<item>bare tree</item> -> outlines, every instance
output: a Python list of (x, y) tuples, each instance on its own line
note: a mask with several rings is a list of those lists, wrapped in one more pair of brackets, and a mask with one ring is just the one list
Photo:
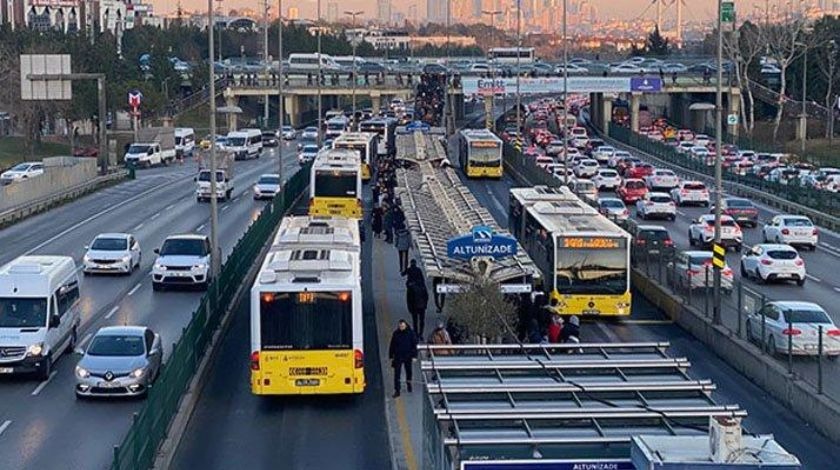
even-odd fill
[(449, 303), (447, 310), (453, 321), (465, 328), (470, 338), (477, 340), (497, 341), (501, 338), (512, 336), (517, 318), (517, 307), (502, 294), (499, 284), (482, 277), (477, 276), (471, 283), (467, 284), (462, 292), (455, 294)]
[(740, 29), (731, 34), (725, 36), (724, 43), (724, 50), (727, 57), (732, 63), (736, 82), (740, 90), (739, 96), (740, 104), (740, 122), (749, 135), (753, 134), (755, 123), (755, 102), (751, 85), (753, 81), (750, 72), (755, 67), (766, 49), (766, 45), (762, 43), (759, 27), (751, 23), (745, 23)]
[(833, 131), (835, 116), (834, 109), (835, 109), (833, 96), (834, 92), (833, 86), (837, 73), (838, 51), (838, 44), (834, 39), (830, 39), (825, 43), (825, 47), (819, 47), (817, 50), (817, 64), (821, 72), (826, 78), (826, 91), (824, 101), (827, 112), (826, 120), (826, 137), (831, 141), (833, 138)]
[(786, 76), (787, 70), (791, 64), (799, 58), (810, 46), (810, 39), (806, 30), (807, 26), (807, 19), (798, 15), (785, 22), (777, 24), (770, 24), (761, 29), (762, 42), (767, 45), (769, 56), (775, 60), (780, 70), (780, 88), (777, 103), (777, 109), (773, 129), (773, 138), (776, 142), (786, 100), (787, 83)]

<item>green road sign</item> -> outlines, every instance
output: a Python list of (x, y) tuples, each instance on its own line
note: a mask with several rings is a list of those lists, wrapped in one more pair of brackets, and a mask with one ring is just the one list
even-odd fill
[(720, 15), (722, 23), (726, 24), (735, 23), (735, 5), (733, 1), (725, 1), (721, 3)]

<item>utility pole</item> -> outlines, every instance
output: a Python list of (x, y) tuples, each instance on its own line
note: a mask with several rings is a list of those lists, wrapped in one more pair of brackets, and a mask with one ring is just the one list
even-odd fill
[[(222, 32), (223, 28), (219, 28), (218, 37), (219, 35), (219, 60), (220, 64), (223, 60), (222, 43)], [(218, 4), (218, 7), (220, 14), (223, 12), (222, 5), (223, 0), (216, 0)], [(212, 63), (213, 56), (212, 54), (210, 57)]]
[[(491, 35), (495, 35), (495, 17), (503, 12), (499, 10), (482, 10), (482, 14), (489, 15), (491, 20)], [(486, 121), (489, 123), (495, 123), (495, 91), (490, 95), (489, 114), (490, 114)], [(491, 66), (491, 77), (494, 83), (493, 88), (495, 88), (497, 62), (494, 56), (494, 62)], [(491, 129), (495, 126), (491, 124)]]
[(520, 79), (521, 75), (521, 52), (522, 48), (521, 25), (521, 19), (522, 15), (521, 6), (521, 0), (517, 0), (517, 45), (516, 68), (516, 112), (517, 132), (522, 132), (521, 99)]
[(806, 154), (807, 128), (807, 74), (808, 52), (808, 45), (803, 43), (803, 59), (802, 78), (801, 119), (801, 153), (800, 157), (805, 158)]
[(218, 232), (218, 207), (216, 174), (217, 170), (216, 153), (216, 115), (215, 90), (214, 43), (214, 28), (215, 24), (213, 0), (207, 0), (208, 10), (208, 17), (209, 75), (209, 115), (210, 137), (210, 226), (210, 240), (212, 253), (211, 258), (211, 274), (213, 279), (217, 279), (220, 269), (220, 259), (221, 253), (219, 249)]
[(451, 26), (450, 5), (452, 0), (446, 0), (446, 42), (445, 46), (446, 50), (445, 55), (444, 96), (444, 104), (443, 123), (447, 137), (449, 136), (450, 126), (449, 118), (454, 118), (454, 113), (450, 113), (451, 99), (449, 86), (450, 80), (449, 81), (450, 53), (450, 30)]
[[(268, 16), (269, 9), (268, 0), (263, 0), (263, 47), (264, 70), (266, 81), (268, 81), (268, 74), (270, 70), (270, 67), (268, 51), (268, 29), (269, 25)], [(263, 124), (264, 128), (268, 128), (269, 114), (269, 104), (270, 96), (267, 92), (264, 97), (265, 101), (264, 106), (264, 117)]]
[(285, 192), (285, 186), (283, 178), (283, 147), (285, 146), (284, 129), (284, 115), (285, 111), (284, 92), (284, 83), (285, 79), (284, 75), (283, 54), (283, 22), (282, 18), (283, 0), (278, 0), (278, 95), (278, 128), (280, 132), (280, 143), (278, 147), (278, 179), (281, 187), (280, 196), (283, 199)]
[(357, 108), (356, 92), (357, 84), (357, 48), (358, 38), (356, 30), (357, 21), (357, 17), (363, 14), (363, 11), (345, 11), (344, 14), (352, 17), (353, 37), (351, 41), (353, 58), (352, 74), (353, 78), (352, 91), (352, 128), (354, 131), (358, 131)]
[(318, 129), (316, 141), (318, 148), (320, 149), (322, 142), (322, 131), (323, 125), (322, 118), (323, 114), (322, 105), (322, 84), (321, 82), (323, 74), (322, 60), (322, 42), (321, 38), (322, 34), (321, 15), (321, 0), (317, 0), (317, 53), (318, 60), (317, 95), (317, 123)]
[[(717, 23), (717, 68), (715, 130), (716, 145), (715, 152), (715, 184), (716, 192), (715, 196), (714, 245), (719, 247), (721, 239), (721, 211), (722, 189), (722, 157), (721, 153), (722, 141), (722, 126), (723, 112), (722, 108), (723, 50), (723, 17), (724, 11), (723, 0), (718, 0)], [(719, 324), (721, 320), (721, 268), (715, 265), (713, 275), (713, 324)], [(734, 2), (730, 5), (734, 8)]]
[(567, 0), (563, 0), (563, 18), (562, 22), (563, 42), (563, 130), (563, 151), (564, 185), (568, 186), (569, 182), (568, 167), (568, 141), (569, 135), (567, 123), (568, 117), (568, 48), (567, 25)]

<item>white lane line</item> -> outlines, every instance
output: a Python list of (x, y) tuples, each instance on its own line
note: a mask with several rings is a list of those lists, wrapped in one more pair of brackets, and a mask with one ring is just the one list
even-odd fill
[(78, 344), (78, 347), (83, 347), (86, 342), (92, 337), (92, 333), (88, 333)]
[(822, 280), (816, 277), (809, 274), (806, 274), (806, 277), (810, 279), (815, 282), (821, 283), (822, 281)]
[(12, 423), (12, 421), (11, 420), (7, 420), (0, 424), (0, 435), (2, 435), (5, 431)]
[(114, 306), (104, 317), (106, 320), (111, 318), (119, 309), (119, 306)]
[(57, 370), (53, 370), (48, 378), (42, 382), (35, 388), (31, 394), (31, 396), (36, 396), (40, 394), (40, 393), (57, 374), (58, 372)]
[(835, 287), (833, 288), (836, 292), (840, 292), (840, 287)]
[(222, 207), (221, 211), (223, 212), (227, 211), (230, 207), (229, 205), (226, 205)]
[(675, 212), (680, 215), (684, 217), (688, 217), (686, 213), (682, 211), (678, 210)]
[(205, 226), (205, 224), (202, 224), (200, 225), (196, 228), (197, 233), (198, 232), (199, 232), (203, 230), (204, 230)]
[(149, 220), (153, 220), (160, 216), (162, 214), (159, 212), (157, 212), (149, 218)]
[(84, 269), (84, 265), (83, 264), (79, 265), (76, 269), (76, 272), (80, 272)]
[(138, 282), (135, 286), (134, 285), (130, 291), (129, 291), (127, 295), (130, 296), (134, 294), (141, 286), (141, 283)]
[(840, 248), (839, 248), (827, 243), (821, 242), (820, 245), (826, 248), (838, 251), (840, 251)]
[(168, 205), (165, 209), (165, 211), (168, 211), (174, 208), (174, 204), (172, 204)]
[(142, 222), (140, 223), (132, 229), (132, 231), (136, 231), (140, 229), (144, 226), (145, 222)]

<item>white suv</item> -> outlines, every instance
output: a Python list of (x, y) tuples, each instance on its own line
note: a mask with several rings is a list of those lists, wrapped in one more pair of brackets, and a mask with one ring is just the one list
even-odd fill
[(806, 275), (805, 263), (794, 248), (788, 245), (780, 244), (759, 244), (744, 253), (741, 259), (741, 277), (753, 277), (762, 282), (777, 280), (787, 280), (794, 281), (800, 286), (805, 285)]
[(673, 200), (667, 193), (657, 192), (650, 192), (636, 202), (636, 212), (639, 217), (646, 220), (656, 217), (668, 219), (672, 221), (676, 220), (676, 207)]
[(765, 242), (771, 242), (807, 246), (811, 251), (815, 250), (818, 243), (818, 229), (807, 216), (783, 214), (775, 217), (763, 227), (763, 238)]
[(679, 206), (682, 206), (690, 204), (700, 204), (707, 208), (710, 204), (710, 197), (708, 189), (704, 183), (699, 181), (684, 181), (679, 184), (679, 186), (671, 190), (671, 196)]
[[(697, 246), (710, 247), (714, 241), (714, 222), (715, 218), (714, 214), (706, 214), (701, 216), (690, 225), (688, 233), (689, 243), (692, 246)], [(721, 215), (721, 245), (728, 247), (733, 247), (736, 251), (740, 251), (743, 241), (743, 233), (740, 227), (732, 217), (727, 215)]]
[(154, 249), (158, 257), (154, 264), (152, 272), (154, 290), (160, 290), (169, 285), (184, 286), (198, 286), (206, 289), (210, 279), (210, 267), (212, 254), (209, 240), (207, 236), (192, 234), (170, 236), (166, 239), (160, 249)]
[(591, 178), (593, 182), (599, 190), (609, 190), (614, 191), (621, 183), (621, 178), (617, 171), (613, 169), (599, 169), (596, 175)]
[(574, 171), (575, 175), (579, 178), (589, 178), (595, 175), (599, 169), (599, 165), (597, 160), (591, 159), (584, 159), (575, 164)]
[(645, 177), (645, 181), (648, 187), (651, 191), (664, 190), (669, 191), (679, 185), (679, 178), (672, 170), (666, 169), (655, 169), (652, 174)]

